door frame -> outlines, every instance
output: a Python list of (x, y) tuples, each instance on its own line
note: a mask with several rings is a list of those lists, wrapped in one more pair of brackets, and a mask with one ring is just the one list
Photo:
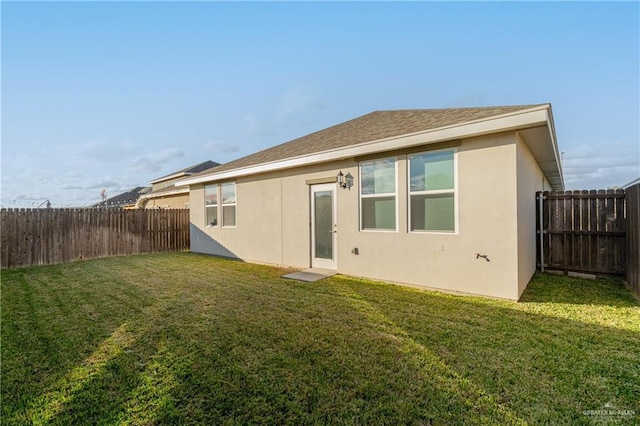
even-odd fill
[[(319, 268), (337, 270), (337, 225), (337, 185), (334, 183), (327, 183), (325, 184), (320, 184), (310, 185), (310, 200), (309, 204), (310, 208), (310, 261), (312, 268)], [(333, 218), (332, 247), (332, 259), (315, 258), (315, 211), (314, 204), (315, 198), (314, 194), (317, 192), (323, 192), (326, 191), (331, 191), (332, 195), (332, 214)]]

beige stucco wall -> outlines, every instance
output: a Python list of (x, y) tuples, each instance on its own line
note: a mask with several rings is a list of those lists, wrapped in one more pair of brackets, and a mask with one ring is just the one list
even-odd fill
[(188, 193), (181, 194), (171, 195), (149, 199), (145, 205), (145, 208), (149, 209), (152, 208), (161, 208), (182, 209), (187, 208), (190, 201), (190, 197)]
[(535, 195), (536, 191), (550, 190), (551, 186), (541, 170), (523, 138), (516, 132), (517, 187), (517, 211), (518, 259), (518, 298), (519, 298), (536, 270), (536, 241), (538, 237), (536, 233), (536, 205)]
[[(518, 221), (523, 220), (528, 224), (535, 213), (524, 212), (530, 203), (531, 184), (528, 177), (539, 172), (523, 142), (518, 140), (515, 132), (466, 139), (456, 148), (458, 228), (456, 234), (408, 232), (407, 193), (407, 161), (404, 155), (398, 157), (398, 231), (394, 232), (359, 231), (358, 165), (353, 159), (320, 165), (298, 168), (237, 179), (237, 227), (204, 227), (204, 185), (193, 185), (191, 191), (192, 251), (235, 257), (248, 261), (306, 268), (310, 266), (310, 216), (308, 179), (333, 177), (341, 170), (356, 177), (352, 190), (337, 189), (337, 269), (341, 273), (452, 291), (512, 299), (517, 299), (526, 285), (525, 278), (535, 266), (535, 220), (533, 234), (533, 262), (526, 244), (532, 239), (529, 225), (519, 228)], [(476, 253), (486, 255), (489, 261), (476, 257)], [(359, 248), (359, 255), (352, 254), (352, 248)], [(522, 165), (525, 170), (520, 173), (515, 170)], [(520, 236), (528, 240), (519, 245)]]

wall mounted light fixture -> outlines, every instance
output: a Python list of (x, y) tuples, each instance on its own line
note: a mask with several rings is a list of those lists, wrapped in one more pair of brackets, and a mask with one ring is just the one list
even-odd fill
[(345, 176), (342, 171), (339, 171), (338, 175), (337, 176), (337, 182), (340, 187), (344, 189), (350, 189), (353, 185), (353, 176), (348, 172)]

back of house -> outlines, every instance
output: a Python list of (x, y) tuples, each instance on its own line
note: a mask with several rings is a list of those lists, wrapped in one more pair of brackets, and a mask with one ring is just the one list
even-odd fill
[(340, 273), (448, 291), (518, 300), (536, 268), (535, 191), (564, 189), (550, 104), (495, 107), (377, 111), (222, 165), (175, 183), (190, 190), (192, 251), (262, 263), (303, 268), (315, 267), (335, 270)]

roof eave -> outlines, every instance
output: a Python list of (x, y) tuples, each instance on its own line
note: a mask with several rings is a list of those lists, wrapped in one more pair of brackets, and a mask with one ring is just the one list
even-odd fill
[(152, 181), (149, 182), (152, 184), (154, 184), (184, 176), (192, 175), (194, 173), (180, 172), (158, 178)]
[(175, 182), (175, 187), (184, 186), (224, 180), (255, 174), (332, 161), (348, 158), (422, 145), (426, 145), (444, 141), (471, 137), (500, 132), (522, 129), (544, 125), (549, 127), (556, 153), (557, 147), (555, 140), (555, 132), (550, 112), (550, 104), (542, 104), (528, 109), (472, 121), (409, 134), (400, 135), (341, 148), (265, 163), (214, 173), (185, 178)]
[(186, 193), (188, 192), (188, 188), (177, 188), (169, 190), (164, 190), (164, 189), (157, 192), (152, 192), (144, 194), (139, 197), (139, 200), (150, 199), (173, 195)]
[(554, 190), (557, 190), (561, 191), (565, 189), (564, 179), (563, 174), (561, 156), (558, 146), (557, 141), (551, 105), (549, 104), (546, 112), (547, 114), (547, 125), (552, 146), (554, 152), (556, 172), (559, 180), (559, 184), (554, 185)]

